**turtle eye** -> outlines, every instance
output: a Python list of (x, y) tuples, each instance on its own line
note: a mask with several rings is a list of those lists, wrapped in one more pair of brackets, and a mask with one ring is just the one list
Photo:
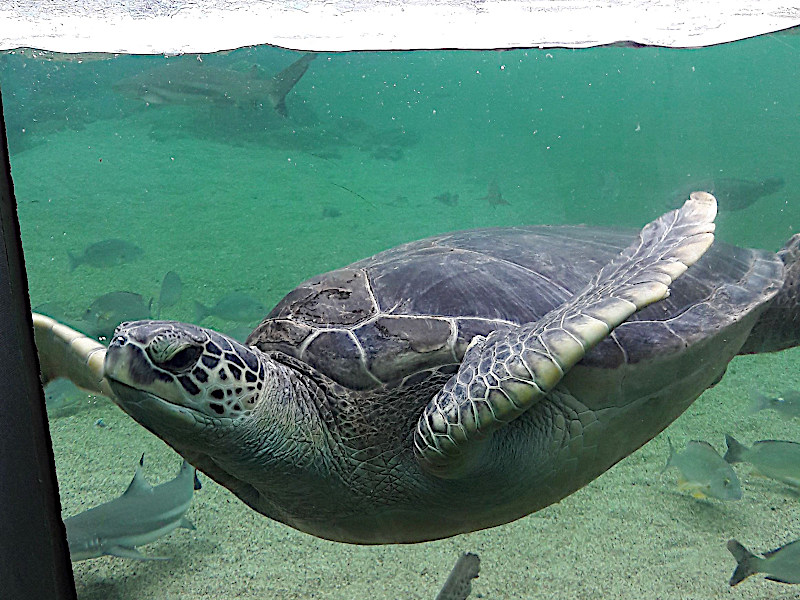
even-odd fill
[(185, 345), (169, 344), (165, 346), (160, 346), (155, 344), (148, 347), (148, 353), (152, 361), (158, 366), (168, 371), (177, 372), (185, 371), (193, 367), (202, 354), (202, 348), (194, 345)]
[(202, 349), (195, 346), (192, 346), (181, 349), (168, 360), (163, 363), (162, 366), (173, 371), (183, 371), (194, 366), (202, 353)]

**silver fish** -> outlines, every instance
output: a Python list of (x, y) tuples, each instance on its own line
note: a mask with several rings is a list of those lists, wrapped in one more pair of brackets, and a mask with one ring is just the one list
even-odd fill
[(103, 337), (110, 338), (114, 330), (121, 322), (151, 318), (151, 308), (152, 300), (146, 303), (142, 296), (133, 292), (121, 291), (115, 291), (103, 295), (97, 298), (85, 312), (82, 319), (82, 326), (85, 333), (98, 338)]
[(729, 582), (730, 586), (734, 586), (753, 574), (762, 573), (767, 575), (766, 579), (782, 583), (793, 584), (800, 583), (800, 540), (796, 540), (769, 552), (764, 553), (762, 558), (754, 554), (736, 540), (732, 539), (727, 543), (727, 547), (737, 561), (737, 566)]
[(730, 464), (742, 462), (750, 463), (758, 473), (764, 476), (800, 488), (800, 444), (789, 441), (763, 440), (756, 442), (749, 448), (738, 441), (730, 435), (726, 435), (726, 442), (728, 449), (723, 459)]
[(240, 292), (234, 292), (225, 296), (217, 302), (214, 306), (210, 307), (206, 306), (199, 302), (195, 302), (196, 322), (199, 323), (208, 316), (215, 316), (225, 320), (246, 323), (250, 323), (264, 318), (268, 311), (266, 306), (249, 296)]
[(722, 500), (739, 500), (742, 496), (741, 486), (738, 477), (731, 467), (717, 452), (710, 444), (704, 441), (689, 441), (684, 452), (676, 453), (668, 437), (670, 454), (664, 470), (674, 466), (679, 469), (678, 487), (682, 491), (687, 491), (696, 498), (712, 497)]
[(144, 253), (142, 249), (133, 243), (119, 239), (107, 239), (90, 245), (83, 250), (82, 254), (77, 255), (67, 252), (71, 271), (75, 270), (79, 266), (83, 264), (98, 268), (105, 268), (117, 266), (139, 259)]
[(792, 390), (788, 390), (776, 396), (769, 396), (754, 389), (751, 393), (751, 405), (749, 409), (749, 413), (755, 413), (767, 409), (771, 409), (787, 417), (794, 418), (800, 418), (800, 391)]
[(187, 105), (206, 104), (228, 104), (242, 106), (256, 106), (260, 103), (268, 102), (280, 116), (287, 116), (285, 100), (288, 93), (306, 72), (309, 64), (317, 55), (308, 53), (303, 55), (286, 68), (269, 79), (258, 79), (251, 74), (208, 66), (191, 57), (180, 57), (171, 59), (162, 66), (120, 81), (112, 86), (115, 92), (126, 97), (143, 101), (149, 104)]
[(132, 481), (122, 496), (64, 520), (71, 558), (73, 562), (107, 555), (144, 560), (164, 560), (168, 557), (147, 556), (140, 553), (135, 547), (153, 542), (179, 527), (194, 529), (192, 523), (184, 516), (192, 500), (194, 491), (201, 488), (194, 467), (184, 460), (176, 478), (153, 488), (142, 475), (143, 455)]
[(465, 600), (470, 596), (472, 580), (479, 576), (480, 564), (480, 559), (477, 554), (469, 553), (465, 553), (460, 556), (448, 577), (444, 585), (436, 597), (436, 600)]
[(165, 275), (162, 281), (159, 298), (158, 315), (160, 319), (163, 308), (169, 308), (177, 304), (181, 297), (182, 293), (182, 282), (178, 274), (173, 271), (169, 271)]

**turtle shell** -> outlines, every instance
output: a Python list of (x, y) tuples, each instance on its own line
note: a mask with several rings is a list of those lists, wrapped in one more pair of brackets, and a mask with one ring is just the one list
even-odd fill
[[(299, 359), (348, 388), (362, 390), (413, 383), (432, 369), (455, 371), (471, 339), (497, 329), (535, 321), (582, 289), (596, 273), (634, 240), (637, 232), (576, 226), (538, 226), (519, 228), (488, 229), (459, 232), (405, 244), (302, 283), (279, 302), (247, 340), (267, 352), (281, 352)], [(736, 247), (717, 241), (702, 259), (672, 285), (670, 297), (637, 313), (585, 356), (583, 365), (610, 369), (685, 350), (688, 346), (719, 332), (767, 302), (781, 286), (784, 266), (774, 253)]]

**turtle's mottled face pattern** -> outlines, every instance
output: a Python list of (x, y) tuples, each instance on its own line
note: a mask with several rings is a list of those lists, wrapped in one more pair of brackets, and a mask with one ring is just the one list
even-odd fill
[(138, 321), (122, 324), (117, 328), (109, 346), (105, 361), (105, 374), (109, 379), (157, 396), (170, 403), (192, 409), (210, 417), (236, 419), (249, 414), (261, 395), (265, 382), (266, 371), (259, 351), (245, 346), (228, 337), (213, 331), (192, 325), (167, 321)]

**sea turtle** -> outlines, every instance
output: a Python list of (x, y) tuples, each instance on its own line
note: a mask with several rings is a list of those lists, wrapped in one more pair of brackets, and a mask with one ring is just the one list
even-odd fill
[(47, 317), (34, 316), (43, 377), (67, 376), (81, 386), (107, 393), (127, 413), (258, 512), (316, 536), (351, 543), (405, 543), (435, 539), (510, 522), (566, 497), (654, 437), (720, 378), (736, 353), (773, 350), (797, 344), (800, 327), (797, 307), (798, 235), (778, 254), (717, 243), (687, 274), (678, 277), (712, 245), (716, 200), (699, 191), (679, 209), (661, 216), (638, 233), (577, 226), (488, 229), (453, 233), (409, 243), (302, 283), (274, 308), (243, 344), (211, 330), (177, 322), (141, 321), (119, 325), (108, 349)]

